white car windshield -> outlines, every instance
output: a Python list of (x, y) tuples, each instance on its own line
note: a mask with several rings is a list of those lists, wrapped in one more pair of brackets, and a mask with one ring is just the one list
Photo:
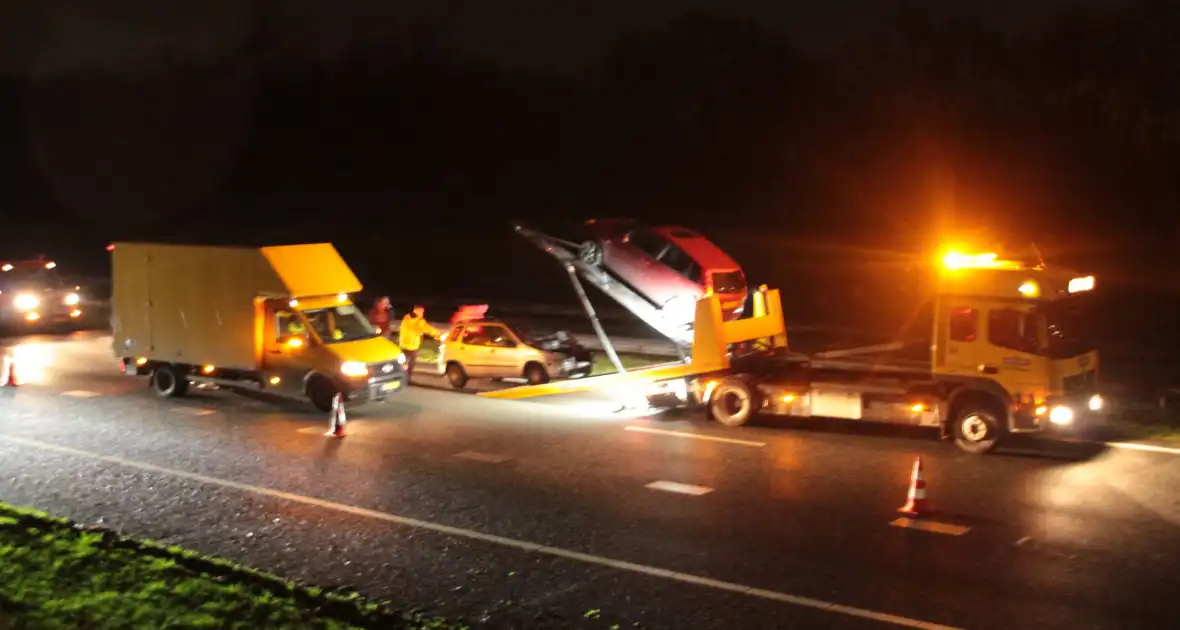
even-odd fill
[(372, 338), (379, 335), (369, 322), (354, 305), (347, 304), (328, 308), (303, 310), (303, 313), (322, 341), (326, 344), (338, 343)]

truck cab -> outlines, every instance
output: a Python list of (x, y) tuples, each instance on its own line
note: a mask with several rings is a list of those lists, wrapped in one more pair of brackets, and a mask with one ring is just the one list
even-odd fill
[(332, 397), (339, 391), (348, 400), (381, 401), (404, 388), (404, 372), (405, 356), (387, 339), (380, 335), (345, 293), (335, 296), (306, 298), (297, 300), (269, 299), (262, 301), (263, 343), (262, 369), (267, 375), (267, 385), (273, 390), (303, 393), (320, 409), (330, 408)]
[[(932, 370), (937, 377), (962, 386), (948, 401), (947, 417), (955, 438), (961, 442), (987, 444), (1001, 431), (1010, 433), (1037, 432), (1051, 425), (1061, 428), (1076, 424), (1085, 414), (1102, 410), (1103, 400), (1097, 392), (1098, 353), (1086, 332), (1082, 315), (1095, 284), (1095, 278), (1067, 270), (999, 258), (995, 253), (969, 255), (951, 252), (944, 256), (938, 272), (932, 350)], [(1002, 400), (1004, 409), (981, 402)], [(965, 413), (964, 407), (978, 408), (979, 413)]]
[(60, 275), (55, 262), (40, 258), (31, 260), (0, 261), (0, 327), (18, 331), (34, 330), (47, 325), (77, 323), (83, 315), (79, 293), (80, 288), (70, 284)]

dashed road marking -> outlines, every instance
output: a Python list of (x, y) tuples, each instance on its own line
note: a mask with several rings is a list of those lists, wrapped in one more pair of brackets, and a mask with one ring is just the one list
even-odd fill
[(203, 416), (215, 414), (217, 410), (189, 407), (171, 407), (171, 412), (197, 416)]
[(64, 396), (79, 398), (91, 398), (104, 396), (102, 394), (97, 392), (82, 390), (72, 390), (61, 393)]
[(766, 443), (731, 438), (717, 437), (687, 432), (683, 432), (648, 428), (636, 426), (627, 426), (623, 429), (628, 431), (680, 437), (726, 443), (759, 448), (766, 446)]
[(969, 527), (934, 521), (913, 519), (905, 517), (900, 517), (889, 524), (896, 527), (954, 536), (960, 536), (969, 532), (971, 528)]
[(1115, 442), (1113, 443), (1106, 443), (1108, 447), (1149, 452), (1180, 455), (1180, 448), (1174, 448), (1145, 444), (1126, 442)]
[(758, 598), (821, 611), (870, 620), (901, 627), (923, 630), (963, 630), (958, 628), (917, 619), (744, 585), (666, 569), (515, 539), (311, 497), (268, 488), (81, 450), (31, 439), (0, 435), (0, 441), (23, 445), (207, 484), (400, 525), (465, 539), (483, 542), (614, 569)]
[(662, 480), (647, 484), (645, 487), (650, 489), (697, 496), (701, 496), (713, 492), (712, 488)]
[(489, 463), (501, 463), (513, 459), (509, 456), (470, 451), (466, 451), (455, 454), (456, 457), (477, 461)]

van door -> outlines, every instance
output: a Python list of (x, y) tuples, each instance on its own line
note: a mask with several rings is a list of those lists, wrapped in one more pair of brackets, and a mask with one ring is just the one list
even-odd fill
[[(296, 310), (290, 307), (287, 302), (280, 300), (267, 300), (263, 306), (263, 369), (266, 388), (294, 392), (303, 392), (303, 378), (309, 370), (307, 354), (311, 341), (305, 318)], [(276, 377), (280, 380), (277, 384), (273, 381)]]

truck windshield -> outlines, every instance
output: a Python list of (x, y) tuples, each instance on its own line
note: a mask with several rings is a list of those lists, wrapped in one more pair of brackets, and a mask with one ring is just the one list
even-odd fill
[(306, 310), (302, 312), (325, 345), (371, 338), (379, 335), (369, 322), (354, 305), (347, 304), (328, 308)]
[(0, 273), (0, 288), (9, 288), (40, 287), (52, 289), (62, 288), (64, 283), (60, 275), (41, 266), (34, 267), (15, 267), (6, 272)]
[(1046, 328), (1047, 345), (1045, 354), (1050, 358), (1059, 359), (1075, 357), (1094, 350), (1094, 344), (1088, 332), (1088, 325), (1086, 315), (1089, 296), (1073, 296), (1043, 304), (1039, 309), (1043, 315)]

